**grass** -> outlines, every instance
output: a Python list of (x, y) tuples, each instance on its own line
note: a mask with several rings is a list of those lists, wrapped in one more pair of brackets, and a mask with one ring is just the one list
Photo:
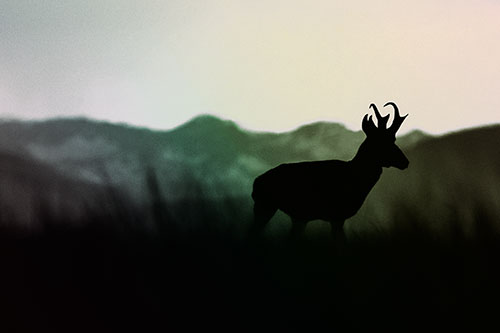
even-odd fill
[[(469, 328), (475, 331), (498, 328), (496, 317), (500, 292), (500, 238), (495, 231), (496, 219), (481, 211), (477, 212), (473, 236), (453, 229), (445, 237), (434, 234), (417, 216), (401, 214), (389, 233), (352, 236), (341, 254), (327, 237), (310, 237), (294, 244), (274, 235), (251, 241), (243, 237), (241, 225), (249, 224), (247, 220), (233, 219), (204, 201), (169, 203), (159, 194), (150, 175), (151, 204), (141, 208), (132, 208), (120, 199), (112, 201), (112, 209), (89, 209), (87, 216), (76, 221), (40, 209), (39, 217), (42, 228), (30, 232), (13, 228), (14, 223), (5, 223), (0, 233), (1, 291), (0, 326), (3, 331), (98, 332), (121, 331), (196, 331), (212, 329), (243, 332), (268, 331), (370, 331), (378, 328), (405, 331), (442, 328), (447, 330)], [(195, 211), (189, 228), (172, 213), (180, 209)], [(237, 208), (228, 200), (227, 212), (238, 212)]]

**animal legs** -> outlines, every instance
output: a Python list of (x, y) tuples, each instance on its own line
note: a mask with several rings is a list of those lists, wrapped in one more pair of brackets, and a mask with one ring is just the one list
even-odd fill
[(290, 234), (290, 238), (294, 240), (297, 240), (303, 237), (304, 235), (307, 222), (300, 219), (292, 218), (292, 224)]
[(334, 244), (336, 248), (339, 253), (344, 248), (346, 241), (346, 239), (343, 227), (344, 225), (344, 221), (340, 222), (342, 223), (336, 222), (331, 222), (331, 233), (333, 240), (335, 244)]

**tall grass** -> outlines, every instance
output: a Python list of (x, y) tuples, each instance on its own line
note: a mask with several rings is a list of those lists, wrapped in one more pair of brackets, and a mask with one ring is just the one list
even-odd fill
[[(13, 228), (5, 222), (0, 234), (1, 290), (0, 327), (5, 331), (98, 332), (121, 331), (196, 331), (214, 329), (229, 331), (311, 331), (323, 329), (346, 331), (385, 329), (408, 330), (470, 328), (476, 331), (490, 327), (498, 328), (496, 317), (500, 292), (500, 239), (496, 231), (497, 217), (483, 214), (481, 208), (474, 212), (476, 228), (472, 236), (452, 229), (446, 237), (436, 236), (417, 215), (400, 213), (390, 233), (352, 235), (343, 252), (338, 252), (328, 237), (309, 237), (299, 242), (289, 242), (280, 237), (271, 236), (250, 240), (243, 236), (252, 217), (241, 213), (240, 202), (227, 200), (223, 206), (201, 199), (182, 202), (169, 202), (162, 195), (153, 172), (148, 175), (150, 198), (147, 205), (136, 208), (118, 195), (111, 194), (101, 207), (89, 207), (87, 215), (74, 222), (71, 217), (52, 212), (40, 204), (39, 218), (42, 228), (29, 232)], [(191, 212), (179, 219), (179, 211)]]

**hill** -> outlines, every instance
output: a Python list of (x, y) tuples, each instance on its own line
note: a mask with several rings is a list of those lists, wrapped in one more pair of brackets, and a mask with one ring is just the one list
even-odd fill
[[(47, 188), (49, 194), (57, 188), (66, 190), (76, 188), (68, 198), (92, 197), (88, 189), (113, 186), (126, 196), (130, 195), (137, 204), (147, 203), (149, 196), (146, 175), (148, 169), (154, 170), (158, 179), (161, 193), (170, 201), (189, 200), (208, 200), (223, 201), (228, 198), (241, 198), (241, 213), (250, 213), (250, 193), (253, 180), (258, 174), (281, 163), (306, 160), (335, 159), (351, 159), (365, 135), (360, 131), (354, 132), (339, 124), (320, 122), (306, 125), (286, 133), (247, 132), (233, 122), (204, 114), (170, 131), (156, 131), (119, 124), (113, 124), (80, 118), (70, 119), (56, 119), (39, 122), (6, 121), (0, 124), (0, 151), (3, 151), (4, 182), (16, 183), (17, 188), (29, 187), (21, 193), (43, 193), (40, 188)], [(418, 130), (398, 138), (398, 143), (411, 161), (409, 169), (403, 172), (392, 169), (386, 170), (359, 213), (348, 224), (348, 229), (357, 233), (374, 228), (391, 229), (398, 220), (409, 220), (401, 215), (418, 216), (421, 222), (433, 230), (449, 230), (456, 227), (470, 231), (476, 214), (488, 214), (496, 217), (500, 211), (500, 167), (498, 142), (500, 138), (500, 125), (470, 129), (433, 138)], [(25, 170), (27, 175), (17, 179), (12, 170)], [(66, 183), (75, 182), (70, 185), (54, 186), (49, 183)], [(455, 221), (451, 227), (448, 221)]]
[(54, 214), (54, 217), (65, 216), (66, 223), (71, 224), (72, 220), (80, 218), (86, 214), (86, 210), (92, 207), (96, 208), (100, 200), (104, 200), (106, 193), (106, 187), (87, 183), (71, 177), (42, 162), (29, 157), (3, 152), (0, 156), (0, 172), (2, 176), (0, 180), (0, 220), (4, 226), (9, 225), (14, 221), (20, 226), (30, 229), (37, 229), (41, 227), (38, 223), (41, 214)]
[(478, 228), (492, 228), (500, 232), (500, 223), (494, 226), (479, 226), (477, 220), (499, 222), (500, 210), (500, 149), (498, 145), (500, 141), (500, 125), (493, 126), (468, 129), (421, 141), (406, 152), (411, 166), (403, 172), (391, 169), (385, 171), (380, 181), (371, 192), (359, 214), (350, 221), (354, 230), (367, 229), (367, 217), (380, 228), (387, 230), (391, 228), (406, 227), (413, 222), (413, 227), (426, 229), (437, 235), (445, 236), (456, 233), (464, 233), (472, 238)]
[[(0, 186), (0, 242), (3, 271), (1, 276), (4, 331), (68, 331), (122, 330), (193, 329), (224, 326), (233, 331), (236, 326), (252, 331), (266, 329), (296, 331), (342, 330), (362, 331), (379, 327), (408, 331), (437, 326), (485, 331), (497, 326), (500, 272), (498, 268), (499, 248), (500, 167), (499, 152), (500, 126), (469, 129), (435, 138), (416, 131), (397, 140), (411, 162), (407, 171), (386, 169), (360, 212), (346, 223), (349, 242), (343, 252), (337, 252), (329, 237), (313, 237), (297, 243), (284, 241), (279, 237), (265, 237), (256, 241), (240, 237), (236, 226), (248, 222), (250, 202), (223, 199), (248, 191), (253, 176), (276, 164), (295, 160), (352, 157), (364, 135), (337, 124), (315, 123), (287, 133), (255, 133), (241, 130), (236, 124), (205, 115), (171, 131), (163, 132), (78, 119), (28, 123), (1, 123)], [(41, 220), (45, 232), (17, 234), (8, 223), (20, 222), (32, 227), (34, 218)], [(116, 196), (129, 190), (148, 205), (126, 210), (131, 201)], [(39, 208), (55, 197), (71, 204), (51, 206), (58, 216), (46, 216), (47, 210)], [(279, 216), (271, 222), (271, 229), (285, 219)], [(142, 228), (128, 228), (138, 222)], [(218, 207), (216, 196), (223, 196)]]
[[(307, 125), (286, 133), (262, 133), (245, 131), (232, 122), (204, 114), (170, 131), (156, 131), (119, 124), (113, 124), (81, 118), (67, 119), (55, 119), (39, 122), (6, 121), (0, 124), (0, 151), (10, 151), (39, 160), (66, 174), (83, 181), (99, 184), (107, 183), (118, 186), (139, 200), (145, 195), (144, 177), (147, 168), (155, 169), (165, 194), (172, 199), (199, 195), (201, 190), (204, 197), (247, 196), (253, 178), (267, 169), (284, 162), (335, 158), (350, 159), (365, 136), (360, 132), (353, 132), (339, 124), (320, 122)], [(429, 136), (415, 132), (400, 138), (404, 145), (411, 145)]]

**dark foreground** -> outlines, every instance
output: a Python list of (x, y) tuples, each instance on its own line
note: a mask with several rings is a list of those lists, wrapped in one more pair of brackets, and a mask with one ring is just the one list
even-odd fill
[(479, 217), (473, 238), (460, 233), (441, 238), (416, 227), (397, 230), (382, 237), (375, 235), (369, 239), (351, 239), (342, 252), (336, 252), (328, 238), (292, 243), (282, 239), (266, 238), (250, 241), (228, 229), (216, 228), (213, 216), (200, 217), (198, 227), (181, 230), (175, 226), (174, 220), (161, 205), (153, 208), (155, 225), (146, 230), (138, 226), (141, 220), (128, 215), (91, 214), (83, 221), (70, 221), (40, 213), (43, 230), (28, 232), (5, 226), (0, 234), (0, 328), (2, 332), (25, 332), (206, 331), (214, 329), (234, 332), (285, 331), (371, 331), (375, 329), (392, 329), (400, 331), (467, 328), (476, 331), (500, 328), (497, 316), (500, 305), (500, 239), (491, 226), (496, 222)]

